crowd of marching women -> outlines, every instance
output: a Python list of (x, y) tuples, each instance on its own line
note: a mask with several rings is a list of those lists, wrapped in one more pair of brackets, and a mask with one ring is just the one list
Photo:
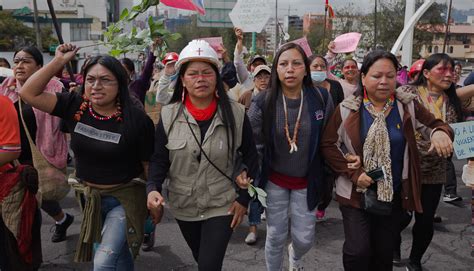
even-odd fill
[[(75, 83), (61, 76), (62, 69), (81, 49), (72, 44), (59, 45), (50, 63), (44, 63), (41, 53), (34, 47), (21, 48), (13, 55), (13, 77), (1, 78), (0, 91), (0, 270), (37, 270), (41, 263), (41, 209), (56, 221), (51, 242), (63, 242), (75, 217), (62, 210), (59, 202), (69, 191), (66, 174), (68, 160), (73, 155), (74, 165), (71, 178), (84, 214), (74, 260), (78, 262), (93, 261), (93, 270), (134, 270), (134, 261), (141, 248), (145, 251), (154, 247), (156, 226), (166, 210), (172, 213), (200, 271), (221, 270), (228, 245), (234, 231), (248, 214), (249, 230), (244, 242), (251, 245), (258, 241), (257, 229), (262, 217), (266, 218), (265, 262), (268, 270), (304, 270), (303, 259), (316, 240), (316, 222), (325, 218), (325, 211), (335, 193), (342, 216), (345, 240), (342, 248), (342, 261), (345, 270), (392, 270), (394, 264), (400, 264), (401, 232), (414, 216), (412, 241), (407, 270), (422, 270), (422, 259), (433, 237), (433, 223), (440, 198), (446, 201), (458, 201), (452, 156), (454, 134), (449, 124), (468, 120), (474, 110), (471, 100), (474, 95), (473, 73), (459, 86), (459, 73), (453, 60), (447, 54), (434, 54), (415, 63), (404, 78), (397, 57), (383, 50), (369, 51), (361, 64), (349, 57), (338, 63), (342, 69), (342, 79), (330, 73), (337, 57), (330, 42), (328, 54), (308, 56), (298, 44), (288, 43), (280, 47), (269, 64), (264, 56), (255, 55), (244, 63), (242, 29), (235, 28), (237, 41), (232, 62), (224, 48), (219, 54), (204, 40), (193, 40), (178, 53), (171, 52), (158, 60), (151, 49), (142, 71), (135, 71), (133, 60), (101, 55), (87, 58)], [(160, 104), (158, 117), (152, 117), (144, 110), (147, 91), (153, 93)], [(474, 161), (464, 165), (463, 180), (474, 186)], [(0, 63), (9, 66), (9, 60), (1, 58)], [(284, 263), (284, 254), (288, 254), (288, 263)]]

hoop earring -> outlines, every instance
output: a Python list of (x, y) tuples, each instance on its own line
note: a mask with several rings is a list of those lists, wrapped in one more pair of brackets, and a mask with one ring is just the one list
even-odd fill
[(220, 98), (218, 94), (218, 90), (216, 90), (215, 92), (215, 96), (218, 100)]

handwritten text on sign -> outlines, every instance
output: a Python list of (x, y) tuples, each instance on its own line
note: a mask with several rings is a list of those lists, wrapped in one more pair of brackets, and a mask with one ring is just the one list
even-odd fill
[(243, 32), (255, 32), (259, 33), (263, 28), (270, 17), (272, 13), (272, 9), (270, 5), (270, 0), (239, 0), (234, 7), (234, 8), (229, 14), (229, 16), (232, 21), (234, 26), (242, 28)]
[(456, 156), (459, 159), (463, 159), (471, 157), (474, 157), (474, 122), (462, 122), (458, 123), (450, 124), (450, 125), (454, 131), (455, 138), (453, 143)]

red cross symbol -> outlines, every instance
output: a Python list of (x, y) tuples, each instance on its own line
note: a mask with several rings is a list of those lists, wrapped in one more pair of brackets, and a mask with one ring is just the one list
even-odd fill
[(199, 47), (197, 51), (199, 56), (200, 56), (201, 52), (202, 52), (204, 51), (200, 48)]

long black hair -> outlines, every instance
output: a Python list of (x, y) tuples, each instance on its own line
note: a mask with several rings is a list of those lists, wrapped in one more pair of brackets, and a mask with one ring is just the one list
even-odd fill
[[(277, 99), (282, 90), (281, 89), (281, 83), (279, 79), (277, 70), (278, 66), (278, 62), (280, 57), (283, 52), (293, 49), (296, 49), (301, 55), (303, 59), (305, 66), (306, 74), (303, 79), (303, 89), (315, 89), (311, 78), (310, 63), (303, 49), (298, 45), (294, 43), (287, 43), (280, 47), (275, 56), (273, 61), (270, 82), (269, 89), (267, 90), (263, 115), (263, 133), (265, 140), (267, 147), (273, 141), (271, 131), (274, 123)], [(317, 94), (318, 99), (322, 99)], [(325, 102), (321, 100), (322, 104)]]
[(0, 57), (0, 62), (2, 62), (6, 64), (9, 69), (11, 68), (11, 66), (7, 59), (2, 57)]
[(31, 55), (36, 63), (38, 65), (42, 67), (44, 63), (43, 56), (40, 50), (37, 48), (33, 46), (27, 46), (20, 48), (17, 50), (15, 52), (13, 56), (15, 58), (16, 55), (21, 51), (25, 52)]
[[(132, 110), (132, 104), (129, 92), (128, 85), (128, 77), (127, 73), (125, 69), (116, 58), (106, 55), (101, 55), (90, 58), (83, 67), (82, 71), (82, 75), (85, 81), (90, 69), (94, 66), (98, 64), (108, 69), (114, 76), (118, 83), (118, 98), (120, 102), (123, 116), (123, 122), (126, 128), (132, 129), (133, 125)], [(79, 95), (83, 95), (85, 90), (85, 83), (79, 90)]]
[(363, 90), (364, 86), (362, 84), (362, 76), (367, 74), (370, 68), (373, 64), (379, 60), (384, 59), (391, 61), (394, 66), (395, 70), (397, 70), (399, 63), (395, 55), (387, 51), (378, 49), (371, 52), (365, 56), (362, 65), (360, 69), (358, 89), (355, 91), (354, 95), (357, 96), (362, 96), (363, 94)]
[(127, 72), (127, 77), (131, 80), (133, 79), (129, 78), (135, 74), (135, 68), (134, 64), (132, 60), (128, 58), (122, 58), (121, 60), (120, 58), (120, 63), (124, 65), (127, 69), (129, 73), (130, 71), (130, 75), (129, 77)]
[[(218, 70), (216, 66), (210, 63), (209, 63), (216, 75), (216, 87), (217, 93), (219, 97), (217, 100), (218, 107), (222, 113), (222, 120), (224, 124), (227, 128), (226, 133), (229, 151), (228, 152), (231, 156), (234, 150), (235, 144), (234, 140), (235, 130), (235, 120), (232, 109), (230, 100), (224, 87), (224, 84)], [(173, 94), (169, 104), (176, 103), (182, 103), (182, 99), (184, 88), (182, 79), (189, 65), (192, 61), (185, 63), (181, 65), (178, 75)]]
[[(455, 65), (454, 60), (446, 54), (442, 53), (438, 53), (430, 56), (426, 59), (422, 66), (420, 74), (417, 79), (413, 84), (415, 86), (427, 86), (428, 79), (424, 75), (423, 70), (431, 70), (432, 68), (440, 63), (444, 65), (450, 64), (454, 70)], [(452, 83), (447, 89), (443, 90), (448, 97), (449, 103), (454, 107), (457, 117), (457, 121), (459, 122), (463, 121), (464, 117), (461, 102), (456, 93), (455, 83)]]

